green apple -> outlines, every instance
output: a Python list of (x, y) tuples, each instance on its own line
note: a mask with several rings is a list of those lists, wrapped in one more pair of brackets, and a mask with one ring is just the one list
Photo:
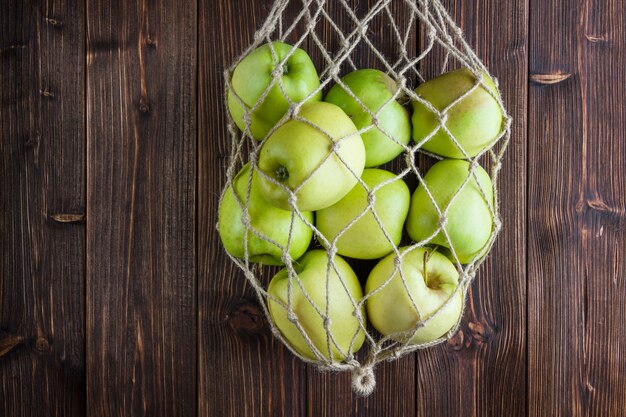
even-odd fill
[[(291, 279), (291, 309), (315, 348), (323, 358), (343, 361), (350, 351), (357, 352), (363, 343), (365, 335), (355, 315), (357, 304), (362, 298), (362, 289), (355, 274), (347, 262), (338, 256), (333, 257), (336, 268), (330, 267), (327, 253), (322, 250), (312, 250), (305, 254), (294, 266), (297, 277), (290, 278), (286, 268), (277, 273), (272, 279), (268, 287), (268, 293), (280, 302), (268, 297), (268, 303), (271, 319), (294, 350), (304, 357), (311, 359), (317, 359), (298, 327), (288, 319), (288, 287)], [(330, 320), (331, 348), (329, 352), (327, 341), (327, 334), (322, 316), (326, 314), (327, 290), (329, 311), (328, 316)], [(363, 322), (366, 323), (365, 309), (361, 307), (359, 311)], [(307, 299), (306, 293), (315, 306)]]
[[(405, 219), (408, 213), (410, 202), (410, 191), (405, 182), (394, 174), (385, 170), (375, 169), (365, 169), (361, 178), (370, 191), (379, 186), (374, 193), (375, 201), (373, 207), (388, 235), (389, 240), (385, 235), (370, 209), (361, 217), (338, 237), (336, 242), (337, 252), (341, 255), (359, 259), (374, 259), (382, 257), (389, 253), (400, 243)], [(334, 239), (357, 217), (368, 207), (368, 191), (359, 182), (352, 190), (337, 203), (316, 213), (316, 227), (330, 242)]]
[[(442, 336), (456, 324), (462, 312), (462, 291), (455, 292), (459, 282), (459, 275), (453, 263), (440, 253), (424, 248), (403, 248), (400, 253), (404, 256), (397, 271), (395, 264), (395, 254), (390, 254), (378, 263), (371, 272), (366, 283), (367, 311), (370, 322), (380, 333), (403, 343), (418, 344), (430, 342)], [(428, 321), (413, 334), (413, 331), (419, 322)], [(400, 274), (401, 269), (404, 282)]]
[[(444, 227), (449, 235), (450, 241), (448, 241), (442, 230), (431, 239), (429, 243), (445, 246), (454, 249), (461, 263), (468, 263), (482, 254), (482, 249), (490, 238), (493, 227), (493, 220), (490, 209), (493, 205), (493, 189), (490, 177), (482, 167), (477, 166), (471, 178), (461, 190), (455, 200), (450, 204), (452, 198), (462, 186), (469, 174), (470, 164), (462, 160), (443, 160), (433, 165), (423, 178), (438, 207), (442, 212), (447, 209), (447, 221)], [(412, 196), (410, 209), (406, 224), (408, 234), (414, 241), (418, 242), (429, 237), (439, 228), (440, 220), (435, 206), (429, 197), (423, 185), (420, 184)], [(484, 199), (480, 190), (479, 185), (483, 190), (488, 201)]]
[[(485, 73), (483, 80), (488, 89), (481, 85), (460, 101), (447, 110), (447, 117), (446, 126), (463, 148), (469, 157), (473, 157), (492, 144), (501, 131), (503, 120), (502, 110), (498, 102), (491, 94), (498, 95), (497, 89), (492, 79)], [(460, 69), (443, 74), (420, 85), (415, 90), (416, 94), (429, 103), (436, 109), (441, 112), (475, 85), (477, 79), (472, 72), (467, 69)], [(414, 99), (412, 120), (413, 128), (413, 141), (418, 144), (439, 127), (439, 117), (423, 103)], [(445, 157), (462, 159), (466, 157), (443, 128), (440, 129), (421, 147), (425, 150)]]
[(275, 52), (275, 58), (269, 44), (265, 44), (252, 51), (237, 65), (232, 74), (231, 83), (227, 98), (228, 108), (233, 119), (238, 127), (243, 131), (247, 128), (244, 119), (244, 114), (252, 109), (270, 85), (274, 77), (274, 72), (283, 60), (289, 56), (280, 69), (282, 73), (281, 80), (284, 87), (284, 94), (277, 80), (273, 85), (264, 100), (250, 115), (250, 132), (255, 139), (262, 140), (274, 126), (285, 114), (290, 106), (285, 93), (294, 104), (310, 97), (307, 101), (320, 101), (322, 97), (321, 90), (316, 91), (321, 84), (315, 67), (308, 54), (303, 50), (282, 42), (272, 42), (272, 46)]
[[(398, 102), (392, 98), (399, 88), (394, 80), (381, 71), (373, 69), (360, 69), (345, 75), (342, 80), (346, 87), (359, 99), (361, 103), (356, 100), (339, 84), (334, 85), (326, 96), (325, 101), (338, 105), (351, 117), (359, 131), (373, 124), (371, 113), (377, 114), (378, 124), (382, 130), (377, 127), (373, 128), (361, 134), (365, 147), (366, 153), (366, 168), (380, 165), (390, 161), (402, 152), (403, 148), (400, 144), (408, 145), (411, 135), (411, 121), (407, 110)], [(368, 108), (369, 112), (364, 107)]]
[[(287, 247), (292, 219), (293, 225), (289, 250), (289, 254), (293, 260), (300, 258), (305, 252), (309, 245), (312, 238), (312, 231), (306, 223), (293, 212), (279, 209), (266, 202), (260, 193), (259, 174), (255, 172), (252, 177), (248, 207), (248, 212), (251, 228), (268, 238), (268, 241), (256, 235), (249, 229), (247, 235), (247, 246), (250, 261), (268, 265), (281, 265), (282, 247)], [(245, 206), (248, 192), (248, 183), (250, 179), (250, 163), (242, 168), (233, 181), (233, 187), (229, 187), (223, 195), (218, 215), (218, 228), (221, 240), (226, 250), (233, 256), (237, 258), (244, 258), (244, 237), (246, 229), (242, 221), (243, 212), (240, 205), (235, 196), (235, 191), (241, 203)], [(313, 212), (302, 212), (303, 217), (312, 225), (313, 219)]]
[(337, 202), (353, 188), (363, 171), (365, 159), (365, 151), (362, 140), (353, 122), (338, 106), (323, 102), (312, 102), (302, 106), (296, 118), (289, 120), (270, 135), (259, 152), (258, 165), (260, 170), (278, 183), (261, 177), (261, 189), (266, 200), (278, 207), (286, 210), (293, 209), (289, 201), (293, 193), (297, 199), (296, 204), (299, 210), (313, 211), (325, 208)]

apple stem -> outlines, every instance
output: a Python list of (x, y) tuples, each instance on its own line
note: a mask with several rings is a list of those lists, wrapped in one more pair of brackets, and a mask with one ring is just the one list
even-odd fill
[(423, 273), (424, 279), (427, 284), (428, 286), (428, 284), (427, 263), (430, 255), (430, 253), (427, 249), (424, 253), (423, 260)]
[(289, 69), (287, 64), (284, 64), (282, 67), (282, 73), (283, 75), (287, 75), (289, 73)]
[(289, 173), (287, 169), (287, 168), (281, 165), (275, 170), (275, 174), (277, 179), (282, 182), (286, 181), (289, 177)]

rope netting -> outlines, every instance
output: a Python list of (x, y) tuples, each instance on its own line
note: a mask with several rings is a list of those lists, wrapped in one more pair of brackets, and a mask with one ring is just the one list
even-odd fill
[[(444, 342), (458, 331), (468, 289), (501, 228), (498, 207), (498, 173), (510, 134), (511, 119), (501, 100), (498, 86), (439, 0), (379, 0), (359, 17), (347, 0), (276, 0), (249, 48), (225, 71), (225, 103), (230, 111), (228, 127), (232, 140), (224, 190), (220, 202), (220, 234), (232, 234), (239, 249), (231, 249), (222, 235), (229, 256), (242, 271), (256, 293), (273, 333), (298, 357), (323, 369), (353, 372), (353, 390), (365, 396), (375, 387), (375, 364)], [(436, 225), (416, 238), (414, 233), (409, 240), (402, 226), (389, 228), (393, 204), (379, 205), (387, 188), (405, 180), (416, 185), (422, 204), (409, 217), (430, 216)], [(377, 229), (386, 253), (373, 253), (368, 259), (382, 259), (368, 277), (357, 277), (351, 267), (363, 271), (351, 254), (347, 263), (340, 255), (347, 253), (341, 242), (365, 218)], [(328, 143), (321, 157), (305, 145), (295, 145), (302, 166), (312, 165), (295, 184), (283, 180), (299, 168), (269, 167), (265, 147), (287, 139), (298, 140), (298, 131), (321, 137)], [(496, 107), (499, 124), (495, 132), (485, 134), (489, 120), (479, 118), (477, 128), (482, 134), (480, 146), (470, 149), (465, 139), (459, 138), (456, 109), (476, 99), (477, 94), (489, 95)], [(322, 198), (337, 204), (333, 192), (343, 182), (364, 201), (362, 206), (332, 234), (320, 229), (320, 219), (333, 219), (334, 214), (312, 206)], [(360, 68), (359, 57), (369, 56), (369, 66), (384, 73), (391, 92), (381, 105), (375, 107), (344, 76)], [(328, 113), (313, 104), (328, 96), (330, 87), (340, 89), (344, 102), (358, 103), (361, 123), (353, 116), (354, 130), (337, 129)], [(479, 248), (468, 252), (454, 227), (480, 234), (473, 224), (477, 211), (466, 207), (468, 201), (486, 212), (488, 228)], [(392, 106), (406, 107), (409, 102), (414, 106), (412, 140), (389, 127), (384, 112)], [(394, 306), (368, 317), (368, 303), (377, 297), (413, 309), (413, 320), (388, 323), (379, 315), (392, 314)], [(287, 76), (308, 62), (302, 51), (314, 56), (319, 76), (296, 95)], [(356, 144), (374, 136), (389, 139), (394, 156), (383, 158), (380, 151), (367, 152), (366, 162), (360, 162)], [(460, 88), (452, 98), (429, 93), (426, 74), (456, 73), (455, 80), (441, 81), (442, 89)], [(271, 63), (271, 70), (237, 74), (237, 68), (249, 55), (264, 54)], [(447, 173), (458, 172), (445, 196), (434, 188), (439, 180), (425, 168), (435, 162)], [(427, 270), (435, 271), (426, 286), (441, 293), (429, 293), (432, 303), (422, 301), (426, 290), (415, 283), (415, 270), (428, 281)], [(384, 167), (394, 173), (369, 180), (363, 168), (389, 161)], [(342, 167), (349, 181), (320, 175), (329, 164)], [(283, 210), (272, 214), (255, 195), (257, 187)], [(282, 267), (270, 285), (260, 272), (269, 264)], [(385, 29), (381, 37), (371, 36), (370, 27), (375, 24)], [(322, 270), (317, 280), (305, 279), (308, 270)], [(255, 219), (265, 214), (274, 218), (265, 225)], [(403, 16), (397, 16), (395, 5), (402, 4)], [(454, 216), (463, 218), (460, 226), (452, 224)], [(316, 198), (309, 198), (312, 189), (321, 189)], [(241, 83), (248, 83), (248, 92), (241, 92)], [(413, 48), (419, 35), (422, 47)], [(358, 242), (367, 251), (369, 241)]]

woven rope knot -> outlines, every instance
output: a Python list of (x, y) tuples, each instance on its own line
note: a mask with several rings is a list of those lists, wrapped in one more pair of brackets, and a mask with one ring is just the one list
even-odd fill
[(408, 167), (412, 167), (415, 166), (415, 155), (414, 151), (410, 151), (405, 153), (405, 160), (406, 164)]
[(332, 323), (332, 321), (330, 317), (326, 317), (323, 322), (323, 325), (325, 329), (330, 329), (330, 327)]
[(461, 281), (460, 279), (461, 284), (464, 284), (473, 279), (475, 275), (475, 273), (471, 273), (463, 272), (461, 275)]
[(300, 104), (291, 104), (288, 109), (288, 115), (289, 119), (291, 119), (295, 118), (298, 114), (300, 110)]
[(448, 119), (448, 114), (446, 113), (439, 113), (438, 117), (441, 125), (445, 125)]
[(376, 201), (376, 197), (374, 191), (369, 191), (367, 197), (368, 205), (371, 207), (373, 207)]
[(448, 221), (448, 220), (447, 216), (443, 215), (439, 217), (439, 222), (438, 222), (440, 227), (443, 228), (445, 227)]
[(365, 396), (369, 395), (374, 390), (376, 383), (375, 376), (371, 365), (366, 365), (359, 367), (355, 368), (352, 374), (352, 385), (353, 389), (356, 393), (360, 395)]
[(295, 210), (297, 206), (297, 195), (293, 193), (292, 192), (288, 200), (288, 204)]
[(248, 129), (251, 125), (252, 121), (250, 113), (246, 111), (243, 115), (242, 118), (243, 122)]
[(283, 264), (287, 265), (291, 260), (289, 253), (287, 250), (284, 250), (281, 256), (281, 260), (283, 263)]
[(287, 316), (288, 320), (293, 323), (295, 324), (297, 321), (298, 320), (297, 317), (293, 311), (294, 310), (289, 310)]

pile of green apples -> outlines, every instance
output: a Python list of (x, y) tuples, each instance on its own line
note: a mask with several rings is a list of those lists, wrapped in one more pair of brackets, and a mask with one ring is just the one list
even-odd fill
[[(286, 265), (268, 282), (267, 301), (271, 319), (291, 348), (306, 359), (327, 362), (350, 360), (365, 340), (368, 322), (385, 338), (408, 345), (428, 343), (441, 337), (454, 327), (462, 313), (463, 295), (459, 288), (461, 267), (484, 257), (493, 229), (493, 189), (490, 175), (478, 164), (469, 162), (492, 146), (502, 132), (503, 116), (497, 89), (489, 75), (483, 73), (481, 82), (467, 69), (452, 71), (418, 85), (409, 101), (396, 81), (377, 69), (359, 69), (336, 79), (324, 98), (317, 70), (306, 51), (281, 42), (261, 45), (243, 58), (231, 73), (227, 101), (231, 117), (240, 130), (256, 144), (249, 160), (223, 192), (219, 213), (218, 227), (223, 245), (232, 257), (264, 265)], [(420, 149), (441, 157), (422, 177), (415, 165), (415, 152)], [(362, 285), (349, 262), (380, 259)], [(407, 159), (407, 169), (397, 174), (378, 168), (402, 155)], [(412, 192), (402, 178), (414, 174), (421, 176), (417, 188)], [(399, 248), (405, 230), (413, 243)]]

